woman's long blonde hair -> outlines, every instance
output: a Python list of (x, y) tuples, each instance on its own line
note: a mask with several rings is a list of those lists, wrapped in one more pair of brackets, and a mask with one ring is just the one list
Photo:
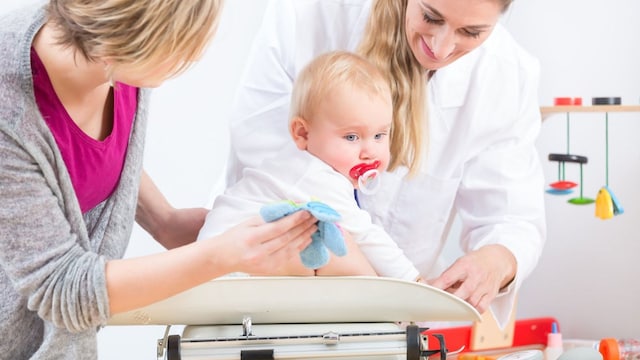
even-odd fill
[(173, 66), (169, 73), (174, 76), (182, 72), (202, 55), (210, 39), (216, 31), (224, 0), (104, 0), (100, 1), (82, 0), (50, 0), (47, 10), (48, 19), (59, 31), (58, 44), (74, 48), (81, 56), (90, 61), (108, 58), (112, 63), (112, 67), (123, 65), (133, 69), (145, 69), (167, 61)]
[[(408, 0), (374, 0), (364, 35), (357, 52), (367, 58), (387, 74), (392, 93), (394, 121), (390, 140), (391, 146), (391, 160), (389, 166), (389, 171), (401, 166), (406, 166), (409, 170), (410, 175), (415, 175), (419, 170), (428, 145), (428, 120), (427, 111), (426, 70), (422, 67), (413, 54), (406, 37), (405, 20)], [(496, 0), (501, 4), (503, 13), (509, 8), (513, 0)]]
[(407, 0), (375, 0), (372, 5), (371, 14), (366, 27), (364, 36), (358, 48), (358, 53), (364, 56), (381, 69), (388, 76), (393, 102), (393, 110), (394, 120), (390, 139), (391, 155), (389, 170), (393, 170), (400, 166), (407, 166), (410, 174), (415, 175), (419, 169), (422, 161), (423, 150), (427, 145), (427, 131), (426, 88), (425, 71), (414, 56), (406, 38), (405, 25), (405, 17), (407, 5)]

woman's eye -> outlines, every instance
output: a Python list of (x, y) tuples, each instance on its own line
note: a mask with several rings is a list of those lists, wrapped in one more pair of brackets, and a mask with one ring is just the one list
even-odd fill
[(356, 141), (358, 138), (358, 136), (353, 134), (348, 134), (350, 135), (345, 135), (344, 138), (345, 139), (348, 141)]
[(438, 25), (443, 23), (443, 20), (435, 18), (431, 16), (426, 12), (423, 12), (423, 18), (425, 22), (432, 24), (438, 24)]
[(473, 31), (464, 29), (463, 32), (465, 36), (473, 38), (478, 38), (480, 36), (480, 32), (476, 31)]
[(380, 134), (376, 134), (374, 138), (376, 139), (374, 140), (379, 140), (383, 139), (383, 137), (387, 134), (383, 133), (378, 133)]

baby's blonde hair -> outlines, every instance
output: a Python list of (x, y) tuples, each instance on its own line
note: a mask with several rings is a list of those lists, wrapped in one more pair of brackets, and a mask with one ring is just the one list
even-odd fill
[(99, 1), (85, 0), (50, 0), (48, 7), (48, 18), (59, 31), (58, 43), (76, 49), (86, 60), (109, 59), (112, 70), (123, 65), (130, 69), (144, 70), (168, 61), (170, 65), (169, 77), (179, 74), (202, 55), (210, 39), (215, 32), (222, 10), (223, 0), (103, 0)]
[(319, 104), (335, 89), (346, 86), (365, 91), (370, 95), (380, 97), (387, 100), (391, 103), (391, 97), (388, 83), (381, 71), (363, 57), (354, 53), (343, 51), (333, 51), (321, 55), (315, 58), (301, 70), (293, 86), (290, 111), (290, 120), (299, 117), (308, 121), (312, 119)]

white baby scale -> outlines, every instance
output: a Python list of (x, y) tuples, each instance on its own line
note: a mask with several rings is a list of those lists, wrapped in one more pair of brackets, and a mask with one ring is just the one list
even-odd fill
[[(108, 325), (167, 325), (164, 337), (157, 342), (157, 359), (170, 360), (258, 360), (275, 359), (410, 360), (429, 359), (446, 359), (447, 349), (443, 336), (433, 336), (428, 339), (414, 322), (435, 321), (480, 321), (479, 313), (466, 302), (446, 292), (423, 284), (388, 278), (355, 276), (351, 277), (228, 277), (216, 279), (157, 303), (111, 317)], [(181, 335), (169, 335), (170, 325), (185, 325)], [(435, 346), (428, 347), (430, 340), (436, 341)]]

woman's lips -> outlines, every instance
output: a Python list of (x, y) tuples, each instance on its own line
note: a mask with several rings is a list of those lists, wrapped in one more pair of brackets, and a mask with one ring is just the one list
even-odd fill
[(435, 61), (437, 60), (436, 56), (424, 40), (423, 38), (420, 38), (420, 44), (423, 51), (429, 58)]

